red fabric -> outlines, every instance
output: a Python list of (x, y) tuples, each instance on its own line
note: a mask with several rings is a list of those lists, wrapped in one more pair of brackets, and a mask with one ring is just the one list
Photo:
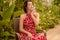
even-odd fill
[(32, 21), (31, 15), (27, 13), (26, 16), (26, 17), (23, 24), (25, 30), (29, 32), (33, 35), (33, 38), (30, 38), (25, 34), (21, 32), (20, 33), (20, 39), (23, 40), (46, 40), (46, 36), (37, 34), (35, 29), (35, 25), (33, 19)]

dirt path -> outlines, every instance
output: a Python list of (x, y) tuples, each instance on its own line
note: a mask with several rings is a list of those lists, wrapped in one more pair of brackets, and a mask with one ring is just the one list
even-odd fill
[(47, 32), (47, 40), (60, 40), (60, 24), (58, 25), (56, 25), (55, 28), (51, 29), (48, 31)]

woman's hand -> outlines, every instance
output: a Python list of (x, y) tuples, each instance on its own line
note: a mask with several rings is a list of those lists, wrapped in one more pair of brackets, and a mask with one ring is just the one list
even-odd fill
[(37, 16), (35, 13), (31, 13), (31, 16), (32, 18), (36, 18)]
[(36, 19), (37, 16), (35, 11), (33, 10), (31, 13), (31, 15), (32, 19)]
[(30, 33), (28, 33), (28, 37), (31, 38), (34, 36)]
[(37, 14), (36, 16), (36, 11), (34, 7), (33, 8), (33, 9), (31, 13), (31, 16), (34, 18), (36, 18)]
[(35, 24), (36, 27), (39, 23), (39, 15), (40, 14), (36, 13), (37, 12), (33, 10), (31, 13), (31, 16)]

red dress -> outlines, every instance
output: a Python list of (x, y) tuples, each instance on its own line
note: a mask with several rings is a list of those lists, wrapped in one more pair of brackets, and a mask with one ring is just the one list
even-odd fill
[(20, 32), (20, 39), (23, 40), (46, 40), (46, 36), (42, 35), (36, 33), (34, 21), (32, 20), (31, 15), (27, 13), (26, 16), (25, 20), (23, 22), (23, 26), (26, 31), (30, 32), (33, 36), (33, 38), (29, 38), (25, 33)]

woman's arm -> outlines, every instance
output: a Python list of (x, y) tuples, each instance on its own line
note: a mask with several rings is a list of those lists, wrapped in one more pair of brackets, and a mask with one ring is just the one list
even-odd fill
[(22, 32), (26, 34), (28, 34), (28, 32), (23, 29), (23, 25), (24, 15), (21, 15), (20, 17), (19, 28), (20, 32)]
[(34, 13), (36, 14), (32, 13), (31, 15), (33, 20), (35, 24), (36, 27), (39, 23), (39, 13)]
[(28, 37), (32, 37), (32, 34), (29, 32), (25, 30), (24, 31), (23, 25), (23, 21), (25, 17), (25, 15), (21, 15), (20, 18), (19, 28), (20, 32), (22, 32), (28, 35)]

